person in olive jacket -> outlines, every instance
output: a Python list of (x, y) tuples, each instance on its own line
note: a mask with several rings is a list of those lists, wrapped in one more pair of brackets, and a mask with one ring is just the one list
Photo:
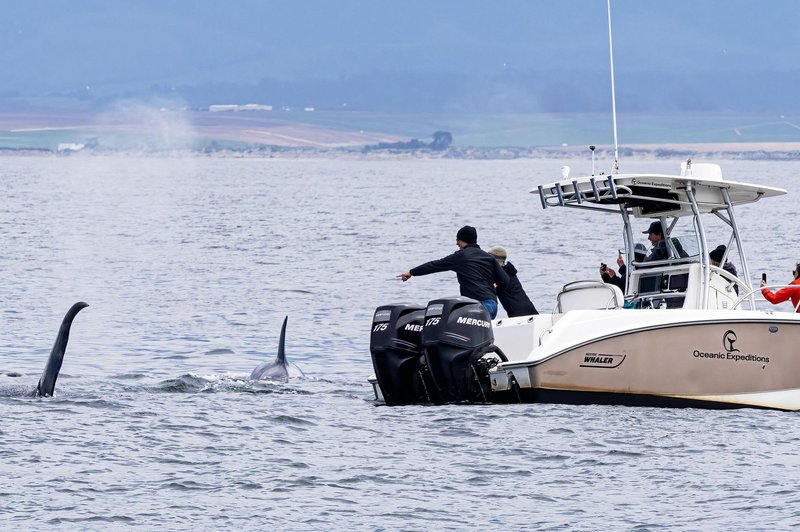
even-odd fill
[(489, 312), (492, 319), (496, 318), (497, 310), (497, 293), (495, 285), (500, 289), (505, 288), (509, 282), (508, 276), (498, 264), (493, 256), (482, 250), (477, 243), (477, 230), (471, 226), (464, 226), (457, 232), (456, 241), (459, 250), (444, 258), (427, 262), (401, 274), (399, 277), (405, 282), (413, 276), (418, 276), (445, 271), (455, 271), (459, 282), (461, 295), (479, 301)]
[(509, 282), (507, 286), (503, 288), (498, 286), (497, 291), (499, 300), (509, 317), (525, 316), (538, 314), (537, 310), (525, 292), (517, 276), (518, 271), (513, 264), (507, 261), (507, 252), (505, 248), (501, 246), (494, 246), (488, 250), (509, 277)]

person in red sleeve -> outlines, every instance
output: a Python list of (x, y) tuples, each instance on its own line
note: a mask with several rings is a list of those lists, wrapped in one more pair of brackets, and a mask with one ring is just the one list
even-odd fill
[(773, 304), (777, 304), (785, 301), (790, 300), (796, 312), (800, 313), (800, 263), (797, 263), (793, 272), (794, 279), (789, 286), (781, 289), (774, 293), (765, 287), (767, 282), (762, 280), (760, 285), (762, 289), (762, 293), (766, 300)]

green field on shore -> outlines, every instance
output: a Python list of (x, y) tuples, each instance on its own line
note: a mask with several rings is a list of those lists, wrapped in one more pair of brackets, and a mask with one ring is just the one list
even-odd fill
[[(155, 126), (148, 122), (115, 123), (110, 128), (107, 121), (95, 121), (84, 113), (54, 118), (49, 122), (46, 114), (38, 114), (31, 127), (25, 124), (25, 116), (15, 115), (13, 125), (10, 120), (3, 120), (0, 126), (0, 149), (35, 149), (54, 150), (63, 143), (95, 144), (106, 149), (156, 149), (167, 141), (170, 148), (205, 149), (239, 149), (255, 142), (235, 136), (237, 132), (270, 131), (291, 126), (302, 134), (305, 127), (311, 137), (325, 131), (327, 136), (335, 139), (337, 134), (364, 131), (408, 139), (429, 139), (435, 131), (449, 131), (453, 136), (453, 145), (462, 148), (532, 147), (613, 144), (612, 121), (609, 113), (471, 115), (462, 113), (438, 114), (404, 114), (345, 111), (298, 111), (244, 112), (227, 114), (196, 111), (171, 112), (170, 118), (175, 124), (163, 120)], [(621, 113), (618, 118), (619, 142), (621, 146), (628, 144), (676, 144), (800, 142), (800, 117), (756, 115), (696, 114), (645, 115)], [(226, 136), (217, 136), (223, 126)]]
[[(555, 146), (565, 144), (614, 144), (611, 113), (529, 114), (518, 115), (416, 114), (412, 115), (373, 113), (320, 112), (303, 114), (299, 119), (306, 123), (344, 130), (360, 129), (385, 132), (414, 138), (424, 138), (439, 130), (451, 131), (456, 146), (492, 147), (515, 146)], [(764, 115), (738, 115), (693, 113), (664, 115), (622, 114), (618, 116), (619, 143), (638, 144), (754, 142), (800, 142), (800, 117), (787, 117)]]

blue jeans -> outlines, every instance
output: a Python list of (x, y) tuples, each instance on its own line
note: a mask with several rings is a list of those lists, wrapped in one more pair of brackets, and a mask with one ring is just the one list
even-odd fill
[(490, 315), (491, 319), (493, 319), (496, 317), (498, 310), (498, 306), (496, 300), (484, 300), (480, 302), (488, 311)]

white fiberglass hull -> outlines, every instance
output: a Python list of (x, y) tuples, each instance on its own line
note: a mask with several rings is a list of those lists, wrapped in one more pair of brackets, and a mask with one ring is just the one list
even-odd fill
[(532, 320), (499, 320), (495, 326), (495, 343), (509, 355), (509, 362), (500, 364), (490, 372), (493, 400), (506, 401), (575, 403), (581, 404), (602, 403), (661, 406), (748, 407), (800, 410), (800, 315), (754, 311), (633, 310), (622, 309), (598, 311), (586, 310), (568, 312), (564, 315), (538, 316)]

